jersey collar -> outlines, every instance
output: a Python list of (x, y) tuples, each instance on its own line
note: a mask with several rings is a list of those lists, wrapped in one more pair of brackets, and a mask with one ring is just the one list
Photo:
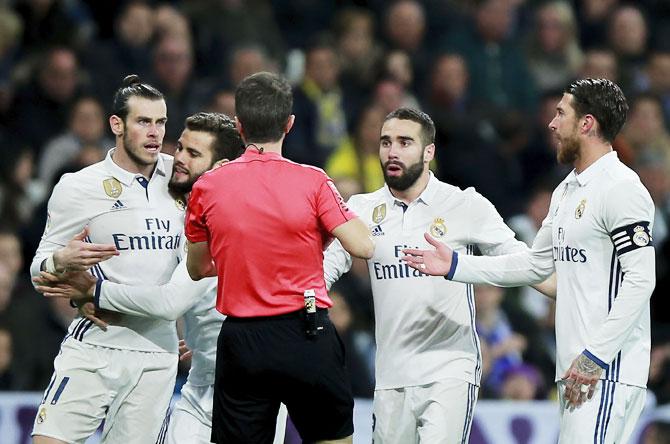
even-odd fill
[(576, 174), (576, 170), (573, 170), (573, 174), (579, 186), (584, 186), (591, 180), (595, 177), (599, 175), (600, 172), (604, 170), (613, 162), (619, 159), (618, 158), (617, 152), (613, 151), (608, 153), (601, 157), (579, 174)]
[[(140, 174), (130, 172), (122, 168), (113, 161), (112, 156), (116, 148), (112, 148), (108, 152), (105, 158), (104, 163), (105, 167), (109, 173), (123, 184), (127, 186), (131, 186), (137, 177), (144, 177)], [(156, 175), (166, 176), (166, 168), (163, 156), (159, 155), (157, 162), (152, 178)]]

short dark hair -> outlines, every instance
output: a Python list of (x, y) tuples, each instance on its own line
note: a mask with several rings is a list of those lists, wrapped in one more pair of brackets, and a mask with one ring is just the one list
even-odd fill
[(152, 100), (164, 100), (164, 95), (151, 85), (141, 82), (139, 76), (135, 74), (132, 74), (125, 77), (120, 88), (115, 92), (112, 107), (112, 114), (118, 116), (125, 122), (127, 116), (129, 111), (128, 106), (128, 102), (131, 97), (136, 96)]
[(436, 130), (433, 121), (429, 115), (421, 111), (411, 108), (398, 108), (390, 113), (385, 117), (384, 122), (392, 119), (409, 120), (417, 123), (421, 125), (421, 138), (424, 147), (430, 144), (434, 143)]
[(611, 143), (624, 125), (629, 107), (622, 91), (617, 84), (607, 79), (593, 79), (589, 78), (575, 81), (566, 88), (564, 93), (573, 95), (572, 105), (578, 118), (588, 114), (593, 115), (598, 122), (602, 134), (600, 136), (605, 140)]
[(234, 120), (225, 114), (213, 112), (199, 112), (188, 117), (185, 121), (185, 127), (192, 131), (199, 131), (209, 133), (214, 136), (214, 141), (212, 146), (214, 162), (223, 159), (233, 160), (240, 156), (245, 148), (244, 144), (236, 128)]
[(290, 85), (286, 79), (277, 74), (266, 72), (260, 72), (251, 75), (242, 80), (235, 90), (235, 108), (237, 119), (241, 122), (247, 143), (255, 143), (276, 142), (283, 137), (286, 125), (291, 114), (293, 102), (293, 97)]

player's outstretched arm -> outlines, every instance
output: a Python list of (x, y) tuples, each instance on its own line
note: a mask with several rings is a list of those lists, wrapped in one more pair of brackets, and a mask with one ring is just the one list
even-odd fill
[(532, 285), (532, 287), (544, 295), (553, 300), (556, 300), (557, 290), (557, 282), (556, 273), (554, 272), (550, 277), (541, 283)]
[(196, 282), (190, 279), (183, 261), (175, 269), (169, 282), (162, 285), (154, 285), (134, 286), (100, 280), (85, 272), (71, 272), (61, 276), (53, 275), (43, 272), (39, 277), (33, 278), (37, 290), (48, 297), (63, 297), (70, 298), (79, 306), (85, 303), (94, 302), (96, 308), (135, 316), (155, 318), (172, 321), (180, 317), (215, 286), (215, 282), (208, 280)]

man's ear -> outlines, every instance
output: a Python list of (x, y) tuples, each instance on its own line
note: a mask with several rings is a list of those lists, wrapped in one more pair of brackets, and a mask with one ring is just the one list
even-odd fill
[(122, 136), (124, 132), (124, 123), (122, 119), (118, 116), (116, 115), (111, 115), (109, 119), (109, 122), (111, 130), (115, 136)]
[(226, 158), (222, 159), (221, 159), (215, 162), (211, 169), (212, 170), (214, 170), (218, 168), (226, 163), (228, 163), (230, 160)]
[(295, 121), (295, 115), (291, 114), (286, 124), (284, 132), (286, 134), (288, 134), (293, 126)]
[(242, 124), (237, 117), (237, 116), (234, 117), (235, 125), (236, 129), (242, 138), (244, 141), (245, 139), (244, 130)]
[(595, 118), (590, 114), (585, 114), (587, 115), (583, 116), (582, 131), (583, 134), (590, 134), (592, 131), (597, 133), (597, 122)]
[(424, 148), (423, 158), (424, 162), (430, 162), (434, 159), (435, 151), (435, 144), (431, 143)]

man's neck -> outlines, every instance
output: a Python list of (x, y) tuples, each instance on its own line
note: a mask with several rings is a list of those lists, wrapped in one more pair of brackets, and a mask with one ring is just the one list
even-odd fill
[(283, 138), (281, 140), (274, 142), (257, 143), (251, 142), (247, 143), (247, 148), (254, 148), (258, 150), (261, 154), (265, 152), (273, 152), (281, 155), (282, 153)]
[(580, 156), (575, 160), (574, 165), (577, 175), (582, 172), (602, 157), (612, 151), (612, 146), (610, 143), (597, 141), (598, 142), (587, 142), (583, 144), (580, 150)]
[(428, 169), (426, 169), (414, 184), (407, 189), (403, 191), (397, 190), (389, 187), (391, 193), (394, 197), (408, 205), (419, 197), (423, 192), (426, 188), (428, 184), (430, 176)]
[(112, 154), (112, 160), (121, 168), (131, 173), (140, 174), (147, 178), (150, 178), (156, 166), (156, 163), (149, 165), (139, 165), (132, 159), (131, 159), (123, 145), (117, 141), (116, 148)]

